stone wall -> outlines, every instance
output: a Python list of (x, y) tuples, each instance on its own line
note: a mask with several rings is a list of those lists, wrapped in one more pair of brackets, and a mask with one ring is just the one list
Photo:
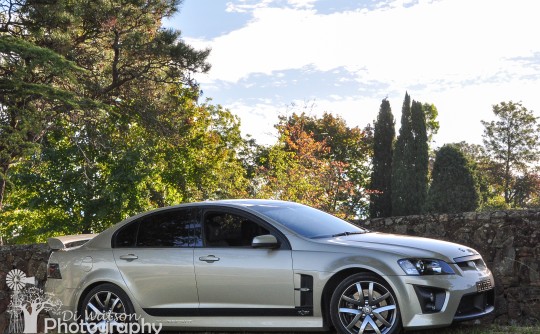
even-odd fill
[[(474, 248), (480, 252), (495, 275), (496, 283), (496, 310), (494, 315), (482, 321), (507, 324), (540, 325), (540, 211), (499, 211), (487, 213), (475, 213), (397, 217), (367, 220), (360, 223), (364, 226), (375, 231), (430, 237), (460, 243)], [(28, 277), (36, 277), (39, 286), (43, 286), (47, 273), (46, 264), (50, 250), (45, 244), (36, 245), (0, 246), (0, 334), (8, 327), (9, 315), (6, 311), (10, 300), (10, 295), (5, 279), (8, 272), (13, 269), (19, 269), (26, 273)]]
[(375, 219), (360, 222), (360, 224), (374, 231), (402, 234), (434, 238), (459, 243), (473, 248), (479, 251), (495, 276), (496, 286), (496, 310), (494, 315), (483, 321), (507, 324), (540, 325), (540, 210), (515, 210), (517, 211), (474, 212), (455, 214), (396, 217)]

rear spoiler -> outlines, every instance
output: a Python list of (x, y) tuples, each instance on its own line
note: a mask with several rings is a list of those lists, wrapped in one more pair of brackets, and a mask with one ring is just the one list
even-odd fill
[(71, 248), (83, 245), (85, 243), (95, 237), (98, 234), (81, 234), (79, 235), (71, 235), (54, 237), (48, 238), (47, 242), (49, 246), (52, 250), (59, 250)]

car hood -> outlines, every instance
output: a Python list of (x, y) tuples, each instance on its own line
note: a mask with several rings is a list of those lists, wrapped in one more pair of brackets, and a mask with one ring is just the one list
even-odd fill
[(350, 246), (383, 251), (413, 257), (417, 256), (438, 258), (453, 262), (455, 258), (480, 254), (477, 251), (469, 247), (454, 243), (427, 238), (374, 232), (344, 236), (325, 240), (329, 243), (345, 246)]

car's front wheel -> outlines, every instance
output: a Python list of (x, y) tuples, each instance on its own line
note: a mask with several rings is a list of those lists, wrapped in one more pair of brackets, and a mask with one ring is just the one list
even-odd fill
[(134, 312), (133, 307), (127, 295), (122, 289), (115, 285), (107, 283), (95, 287), (88, 292), (82, 302), (80, 311), (81, 321), (89, 333), (105, 333), (128, 332), (128, 323), (137, 321), (133, 317)]
[(369, 273), (357, 273), (346, 278), (337, 286), (332, 296), (330, 304), (330, 314), (332, 322), (338, 333), (347, 334), (370, 334), (374, 333), (381, 334), (387, 334), (398, 333), (401, 329), (401, 320), (399, 308), (395, 295), (386, 282), (377, 276)]

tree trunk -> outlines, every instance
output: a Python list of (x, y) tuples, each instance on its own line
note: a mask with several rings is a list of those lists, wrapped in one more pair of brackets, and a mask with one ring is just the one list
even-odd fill
[(39, 312), (35, 312), (32, 308), (32, 313), (28, 312), (27, 310), (23, 308), (24, 318), (24, 324), (25, 324), (23, 333), (38, 333), (37, 322), (38, 324), (38, 316)]

